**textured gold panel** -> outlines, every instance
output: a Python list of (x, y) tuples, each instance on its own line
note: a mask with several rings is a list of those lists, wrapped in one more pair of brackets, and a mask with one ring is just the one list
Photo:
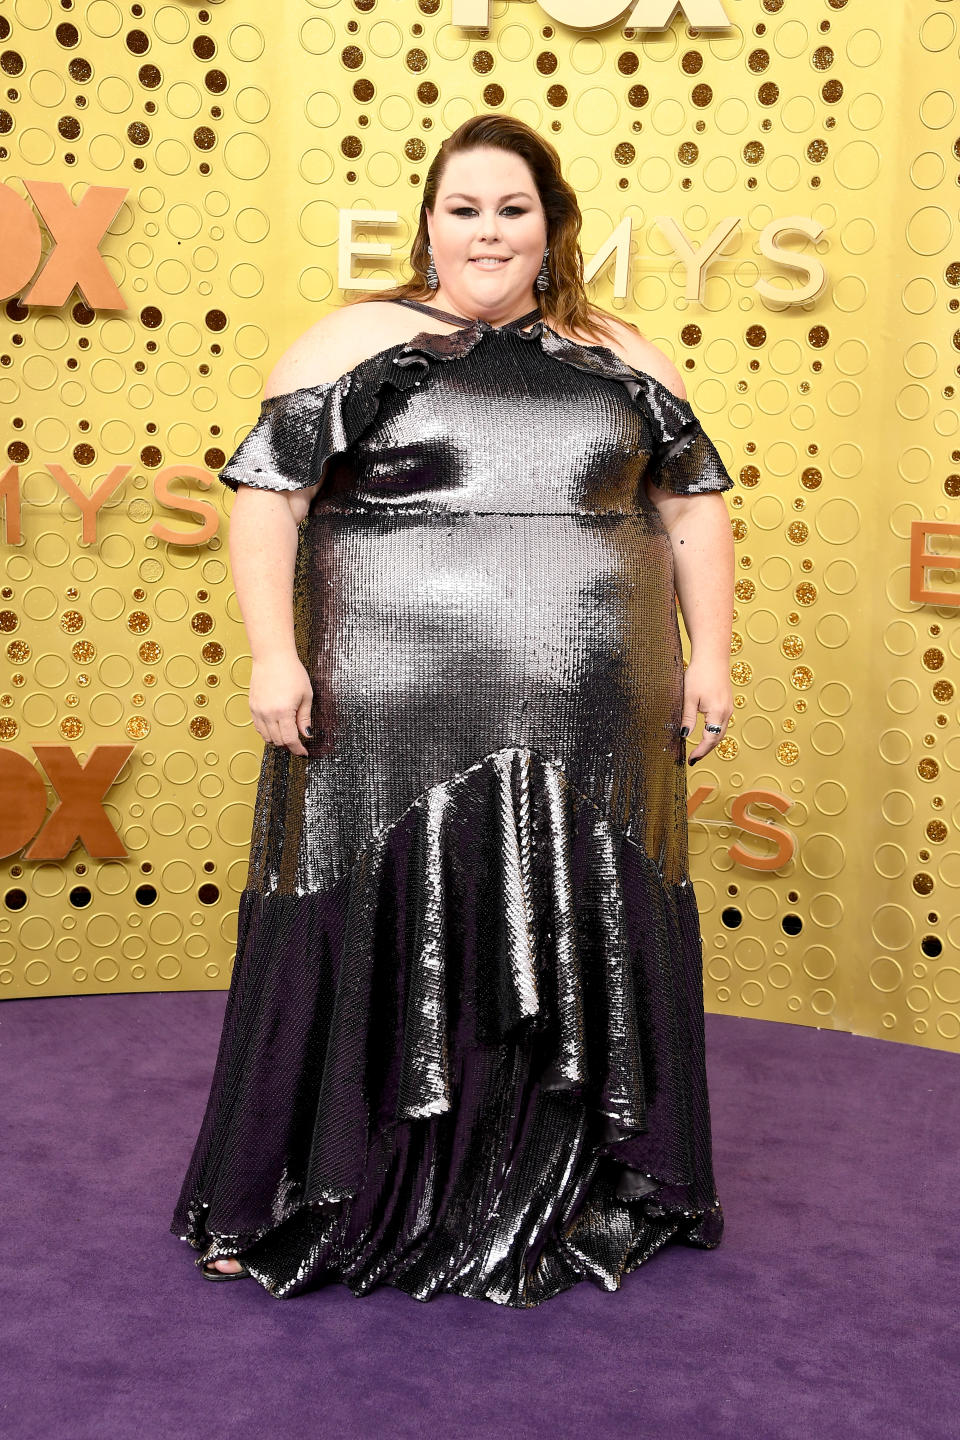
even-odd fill
[[(957, 737), (958, 607), (916, 588), (918, 554), (955, 555), (960, 459), (955, 388), (960, 365), (955, 8), (909, 1), (869, 12), (844, 1), (727, 0), (728, 28), (568, 27), (535, 2), (492, 0), (485, 30), (458, 28), (449, 0), (316, 0), (292, 8), (238, 1), (207, 6), (0, 13), (2, 210), (8, 239), (0, 387), (5, 419), (0, 745), (7, 845), (0, 916), (0, 996), (218, 987), (227, 984), (261, 746), (245, 703), (249, 658), (229, 575), (223, 534), (230, 496), (209, 481), (253, 422), (272, 361), (316, 316), (342, 301), (341, 213), (354, 211), (352, 283), (367, 289), (401, 278), (426, 169), (443, 137), (476, 110), (508, 111), (550, 136), (582, 200), (586, 266), (627, 219), (629, 256), (601, 262), (589, 290), (600, 303), (630, 315), (682, 368), (691, 400), (739, 483), (728, 500), (737, 548), (732, 674), (736, 711), (724, 740), (697, 769), (690, 793), (692, 867), (702, 915), (708, 1009), (867, 1033), (960, 1052), (960, 742)], [(57, 806), (57, 783), (34, 747), (71, 751), (76, 776), (103, 747), (130, 751), (101, 803), (127, 854), (95, 858), (80, 838), (63, 858), (28, 859)], [(718, 249), (698, 276), (671, 245), (671, 233), (695, 253), (713, 236)], [(947, 562), (925, 572), (930, 590), (960, 589)], [(85, 259), (69, 211), (88, 196)]]

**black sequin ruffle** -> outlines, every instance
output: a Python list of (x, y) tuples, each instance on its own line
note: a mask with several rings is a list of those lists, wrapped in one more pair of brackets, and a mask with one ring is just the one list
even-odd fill
[[(263, 399), (258, 420), (239, 444), (218, 478), (234, 491), (243, 483), (279, 491), (291, 491), (318, 484), (328, 460), (346, 455), (376, 418), (385, 392), (418, 389), (433, 362), (456, 360), (468, 355), (492, 329), (483, 322), (447, 333), (426, 331), (369, 357), (335, 380)], [(540, 320), (529, 329), (513, 332), (520, 338), (540, 345), (543, 353), (562, 363), (622, 385), (647, 422), (650, 444), (649, 478), (661, 488), (683, 496), (728, 490), (734, 483), (692, 407), (652, 375), (632, 368), (606, 346), (587, 346), (561, 336)]]

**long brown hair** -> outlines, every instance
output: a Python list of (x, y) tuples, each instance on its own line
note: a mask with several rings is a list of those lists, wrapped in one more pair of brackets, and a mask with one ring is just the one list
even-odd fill
[[(531, 170), (546, 218), (547, 230), (549, 289), (537, 293), (541, 314), (546, 323), (572, 334), (586, 334), (600, 340), (617, 339), (605, 312), (588, 300), (583, 283), (583, 254), (577, 239), (583, 220), (575, 192), (561, 173), (561, 159), (556, 149), (525, 123), (508, 115), (475, 115), (461, 124), (441, 145), (428, 170), (423, 191), (419, 224), (409, 255), (414, 277), (394, 288), (365, 293), (350, 299), (347, 304), (408, 298), (429, 302), (433, 292), (427, 282), (429, 236), (425, 212), (435, 210), (438, 188), (447, 163), (453, 155), (487, 146), (518, 154)], [(643, 334), (634, 323), (616, 318), (639, 334)]]

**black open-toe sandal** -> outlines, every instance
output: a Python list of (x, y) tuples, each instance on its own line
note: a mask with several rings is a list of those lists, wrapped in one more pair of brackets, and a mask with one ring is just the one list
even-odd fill
[[(237, 1271), (231, 1272), (224, 1272), (211, 1267), (216, 1263), (208, 1260), (201, 1268), (202, 1273), (207, 1280), (218, 1281), (226, 1281), (237, 1280), (248, 1276), (249, 1272), (240, 1261), (241, 1268)], [(234, 1259), (238, 1257), (215, 1257), (219, 1258), (230, 1258)]]

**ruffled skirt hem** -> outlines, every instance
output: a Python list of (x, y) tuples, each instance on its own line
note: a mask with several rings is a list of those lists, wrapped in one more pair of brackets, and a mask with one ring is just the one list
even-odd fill
[(206, 1112), (170, 1229), (207, 1259), (237, 1255), (266, 1290), (280, 1299), (338, 1281), (358, 1296), (389, 1284), (422, 1301), (449, 1292), (527, 1309), (587, 1278), (606, 1291), (671, 1241), (711, 1250), (719, 1245), (724, 1221), (711, 1170), (699, 920), (692, 884), (666, 885), (652, 860), (567, 783), (563, 771), (533, 752), (511, 747), (425, 794), (373, 842), (337, 885), (320, 895), (244, 892), (240, 905), (238, 948)]
[(485, 1300), (512, 1308), (532, 1308), (585, 1280), (610, 1293), (621, 1288), (622, 1279), (671, 1243), (712, 1250), (720, 1244), (724, 1219), (719, 1202), (706, 1211), (693, 1214), (677, 1209), (669, 1210), (655, 1200), (648, 1205), (626, 1204), (617, 1196), (609, 1171), (594, 1177), (587, 1206), (567, 1229), (559, 1228), (536, 1259), (518, 1274), (515, 1265), (492, 1274), (488, 1255), (445, 1256), (446, 1269), (438, 1269), (436, 1255), (425, 1248), (419, 1255), (377, 1260), (374, 1265), (331, 1264), (318, 1258), (331, 1247), (331, 1236), (341, 1222), (323, 1205), (307, 1206), (253, 1242), (247, 1237), (211, 1234), (200, 1217), (183, 1238), (201, 1252), (194, 1263), (198, 1268), (220, 1257), (239, 1257), (253, 1279), (276, 1298), (290, 1298), (331, 1285), (343, 1285), (358, 1299), (384, 1287), (395, 1288), (424, 1303), (446, 1293)]

